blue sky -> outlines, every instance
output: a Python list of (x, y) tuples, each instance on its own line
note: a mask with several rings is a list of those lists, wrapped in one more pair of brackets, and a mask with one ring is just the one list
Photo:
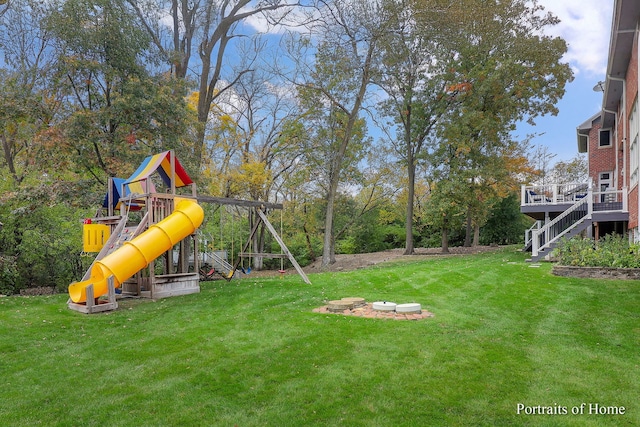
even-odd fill
[(563, 37), (568, 42), (568, 51), (564, 58), (571, 66), (574, 72), (574, 81), (567, 85), (565, 95), (558, 104), (559, 114), (555, 116), (548, 116), (538, 119), (535, 127), (520, 125), (514, 135), (523, 137), (531, 133), (539, 134), (531, 142), (535, 145), (546, 145), (551, 153), (556, 153), (555, 161), (570, 160), (577, 154), (576, 127), (601, 110), (602, 93), (591, 90), (598, 82), (605, 79), (613, 6), (613, 0), (539, 0), (540, 4), (559, 18), (562, 23), (549, 30), (549, 34)]
[[(556, 155), (552, 162), (572, 160), (577, 154), (576, 128), (601, 109), (602, 93), (593, 91), (594, 86), (605, 79), (610, 36), (612, 14), (614, 0), (538, 0), (539, 4), (560, 19), (560, 23), (546, 31), (549, 35), (562, 37), (568, 42), (568, 51), (562, 60), (569, 63), (574, 73), (574, 80), (566, 86), (566, 93), (557, 105), (559, 111), (558, 115), (536, 118), (536, 126), (532, 127), (523, 122), (513, 134), (516, 139), (523, 139), (531, 134), (535, 135), (531, 141), (532, 146), (548, 146), (548, 152)], [(262, 31), (267, 31), (264, 21), (259, 17), (250, 17), (248, 24)]]

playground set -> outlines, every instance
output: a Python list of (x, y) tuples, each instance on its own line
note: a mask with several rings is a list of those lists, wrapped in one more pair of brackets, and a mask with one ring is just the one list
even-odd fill
[[(288, 258), (306, 283), (311, 283), (263, 212), (267, 208), (282, 208), (282, 205), (197, 195), (196, 186), (171, 150), (147, 157), (128, 179), (110, 178), (103, 205), (94, 218), (86, 219), (83, 228), (83, 253), (98, 253), (81, 281), (70, 284), (68, 308), (84, 313), (93, 313), (114, 310), (118, 307), (116, 295), (145, 297), (155, 299), (200, 292), (201, 259), (212, 260), (206, 267), (209, 276), (214, 271), (228, 281), (235, 277), (242, 258), (250, 256)], [(214, 252), (205, 252), (200, 256), (197, 230), (204, 221), (204, 211), (198, 202), (242, 206), (252, 208), (256, 215), (249, 237), (233, 265)], [(247, 249), (261, 224), (267, 228), (282, 248), (281, 254), (248, 253)]]

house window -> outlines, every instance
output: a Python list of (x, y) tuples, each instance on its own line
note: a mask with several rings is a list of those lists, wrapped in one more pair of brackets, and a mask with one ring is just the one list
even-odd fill
[(611, 146), (611, 129), (601, 129), (599, 132), (599, 146), (602, 147), (607, 147)]
[(638, 183), (638, 178), (640, 159), (638, 146), (640, 133), (640, 121), (638, 115), (637, 99), (636, 99), (629, 115), (629, 130), (630, 150), (629, 148), (630, 156), (630, 186), (632, 187)]
[(616, 201), (614, 194), (607, 194), (608, 191), (613, 190), (613, 182), (612, 178), (613, 174), (612, 172), (604, 172), (599, 174), (599, 190), (601, 193), (600, 198), (600, 202), (603, 203), (612, 202)]
[(604, 172), (599, 174), (599, 183), (600, 191), (602, 192), (606, 191), (610, 189), (612, 185), (611, 174), (610, 172)]

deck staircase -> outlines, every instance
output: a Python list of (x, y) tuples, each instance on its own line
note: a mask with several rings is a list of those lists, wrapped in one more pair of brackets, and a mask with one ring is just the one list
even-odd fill
[[(553, 184), (539, 185), (523, 185), (521, 191), (521, 212), (539, 220), (525, 232), (525, 245), (524, 250), (531, 250), (531, 261), (537, 261), (549, 255), (563, 238), (570, 239), (597, 223), (623, 223), (629, 220), (628, 199), (628, 189), (624, 187), (620, 189), (603, 188), (599, 191), (595, 191), (591, 178), (588, 183)], [(541, 218), (545, 218), (547, 222), (543, 223)], [(596, 237), (599, 229), (595, 229)]]
[(586, 197), (575, 202), (572, 206), (557, 217), (539, 228), (531, 230), (531, 240), (530, 242), (532, 254), (530, 261), (537, 261), (548, 255), (558, 244), (563, 237), (569, 239), (587, 229), (593, 222), (591, 213), (592, 209), (589, 205), (591, 197)]

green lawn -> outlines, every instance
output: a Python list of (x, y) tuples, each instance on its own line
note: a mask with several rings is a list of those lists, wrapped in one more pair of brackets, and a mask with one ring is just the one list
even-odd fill
[[(430, 426), (640, 426), (640, 282), (574, 279), (551, 276), (548, 263), (535, 268), (524, 262), (525, 256), (511, 248), (492, 254), (419, 260), (408, 256), (406, 261), (352, 272), (311, 274), (312, 286), (304, 284), (297, 276), (204, 283), (202, 293), (156, 301), (122, 300), (118, 311), (88, 316), (66, 309), (67, 295), (0, 298), (0, 424), (4, 426)], [(323, 301), (356, 296), (371, 301), (418, 302), (436, 317), (419, 321), (380, 320), (312, 313)], [(595, 404), (609, 412), (624, 410), (625, 414), (594, 414)], [(524, 412), (565, 410), (568, 414), (542, 415)], [(583, 405), (584, 414), (573, 415)]]

